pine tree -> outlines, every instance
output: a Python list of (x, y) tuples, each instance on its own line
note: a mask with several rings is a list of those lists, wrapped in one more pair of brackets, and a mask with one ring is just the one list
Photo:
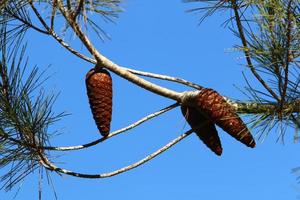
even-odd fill
[[(260, 136), (267, 135), (269, 131), (278, 127), (285, 127), (279, 129), (280, 139), (284, 138), (286, 127), (291, 127), (298, 131), (300, 126), (300, 78), (299, 74), (300, 60), (300, 0), (269, 0), (263, 1), (243, 0), (185, 0), (186, 3), (193, 3), (194, 8), (190, 12), (201, 12), (200, 23), (210, 16), (219, 11), (231, 13), (231, 17), (225, 23), (240, 40), (241, 45), (236, 45), (236, 49), (245, 55), (246, 66), (264, 90), (259, 91), (250, 84), (245, 77), (247, 83), (245, 92), (249, 98), (247, 101), (233, 100), (222, 96), (215, 91), (183, 79), (169, 76), (140, 71), (134, 69), (122, 67), (103, 55), (90, 40), (87, 33), (95, 33), (101, 41), (107, 37), (104, 30), (95, 19), (95, 15), (100, 17), (107, 21), (113, 21), (122, 10), (122, 0), (46, 0), (42, 1), (28, 0), (2, 0), (0, 4), (0, 42), (1, 46), (0, 79), (0, 166), (3, 170), (7, 170), (6, 166), (11, 166), (0, 179), (3, 188), (8, 191), (34, 171), (44, 169), (81, 178), (104, 178), (117, 175), (142, 165), (165, 151), (191, 134), (195, 132), (203, 142), (220, 156), (222, 149), (215, 127), (216, 124), (234, 137), (252, 148), (255, 144), (246, 125), (260, 134)], [(98, 127), (104, 137), (83, 145), (63, 147), (56, 147), (50, 146), (50, 140), (53, 136), (47, 131), (49, 127), (65, 116), (65, 113), (53, 114), (53, 108), (56, 95), (47, 93), (41, 88), (46, 78), (38, 67), (29, 68), (25, 58), (26, 46), (23, 39), (28, 30), (33, 30), (43, 35), (54, 38), (56, 42), (77, 57), (94, 65), (94, 71), (111, 72), (148, 91), (174, 101), (174, 104), (155, 112), (124, 128), (109, 133), (109, 126), (112, 106), (111, 101), (111, 81), (102, 81), (100, 75), (97, 83), (87, 81), (88, 92), (90, 96), (91, 108)], [(165, 146), (135, 163), (111, 172), (100, 174), (84, 174), (64, 169), (55, 165), (51, 155), (51, 151), (70, 151), (86, 149), (127, 131), (157, 116), (169, 111), (181, 105), (183, 114), (192, 128), (178, 137)], [(177, 83), (190, 87), (192, 91), (178, 92), (153, 83), (142, 77), (148, 77)], [(71, 46), (63, 37), (66, 32), (72, 32), (93, 57), (88, 57)], [(250, 122), (243, 122), (238, 114), (251, 116)], [(107, 120), (101, 121), (102, 111), (107, 113)], [(102, 101), (103, 96), (108, 96), (109, 92), (109, 98)], [(104, 123), (105, 130), (101, 128)], [(101, 89), (97, 86), (99, 82)]]

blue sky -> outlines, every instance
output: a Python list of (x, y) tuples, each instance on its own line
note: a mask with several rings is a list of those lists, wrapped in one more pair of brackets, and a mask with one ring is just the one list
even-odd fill
[[(56, 173), (50, 173), (59, 199), (117, 199), (144, 200), (161, 199), (218, 200), (222, 199), (239, 200), (261, 199), (268, 200), (296, 199), (300, 192), (300, 185), (297, 185), (296, 176), (291, 173), (291, 169), (300, 165), (296, 156), (300, 149), (299, 145), (292, 142), (293, 130), (287, 130), (286, 144), (276, 143), (278, 133), (274, 131), (263, 143), (258, 140), (256, 149), (247, 148), (218, 128), (223, 147), (223, 155), (217, 158), (196, 136), (192, 135), (152, 161), (133, 170), (111, 178), (95, 180), (80, 179), (64, 175), (59, 177)], [(134, 0), (125, 2), (125, 12), (121, 14), (116, 24), (105, 24), (104, 27), (113, 39), (104, 43), (93, 37), (92, 38), (100, 52), (118, 64), (140, 70), (180, 77), (214, 89), (226, 96), (238, 99), (247, 99), (241, 92), (236, 89), (235, 85), (241, 88), (245, 85), (242, 75), (244, 60), (241, 54), (233, 51), (232, 47), (240, 42), (228, 29), (220, 25), (228, 18), (228, 13), (218, 13), (198, 26), (198, 16), (184, 11), (198, 5), (184, 4), (179, 1), (163, 0), (141, 1)], [(55, 107), (57, 112), (66, 111), (72, 114), (52, 127), (64, 133), (53, 139), (52, 144), (65, 146), (85, 143), (100, 137), (91, 115), (87, 100), (84, 82), (85, 75), (92, 65), (75, 57), (60, 46), (51, 38), (29, 31), (27, 55), (31, 64), (43, 68), (51, 64), (48, 74), (53, 74), (45, 87), (50, 91), (61, 91)], [(61, 167), (84, 173), (100, 173), (112, 171), (136, 161), (156, 150), (188, 129), (178, 108), (136, 128), (90, 149), (74, 152), (54, 153), (61, 156), (53, 161)], [(143, 90), (112, 73), (114, 94), (112, 130), (122, 128), (148, 114), (169, 105), (174, 102)], [(20, 200), (37, 199), (38, 178), (36, 173), (27, 178), (20, 187), (21, 189), (16, 199)], [(54, 194), (45, 177), (43, 188), (43, 200), (54, 199)], [(179, 85), (150, 79), (157, 83), (181, 92), (190, 89)], [(87, 55), (86, 51), (76, 38), (68, 41), (76, 48)], [(0, 199), (11, 199), (15, 191), (8, 193), (0, 192)], [(253, 135), (258, 134), (253, 130)]]

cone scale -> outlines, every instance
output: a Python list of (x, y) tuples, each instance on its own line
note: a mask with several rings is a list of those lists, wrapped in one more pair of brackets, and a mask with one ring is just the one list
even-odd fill
[(199, 93), (196, 102), (196, 109), (203, 114), (220, 127), (226, 132), (239, 141), (249, 147), (254, 148), (255, 146), (255, 142), (250, 132), (247, 127), (241, 119), (235, 112), (232, 106), (218, 93), (212, 89), (202, 89)]
[(212, 121), (208, 119), (200, 112), (195, 108), (186, 106), (181, 106), (182, 113), (185, 117), (190, 126), (191, 126), (196, 134), (199, 138), (201, 140), (202, 140), (205, 145), (212, 150), (215, 154), (220, 156), (222, 153), (222, 149), (221, 142), (216, 129), (215, 125)]

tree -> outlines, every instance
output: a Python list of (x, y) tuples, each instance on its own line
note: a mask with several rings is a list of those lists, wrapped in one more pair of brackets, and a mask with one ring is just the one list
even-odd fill
[[(93, 34), (91, 30), (103, 40), (106, 34), (95, 21), (95, 16), (90, 13), (96, 13), (109, 20), (120, 12), (120, 1), (57, 1), (3, 1), (1, 19), (2, 68), (1, 72), (2, 84), (2, 115), (2, 159), (2, 166), (12, 165), (13, 167), (3, 176), (4, 186), (9, 189), (36, 169), (45, 169), (63, 174), (86, 178), (102, 178), (116, 175), (134, 168), (150, 160), (191, 134), (193, 130), (188, 131), (144, 159), (128, 166), (105, 174), (83, 174), (60, 168), (53, 163), (50, 156), (53, 150), (78, 150), (90, 147), (100, 143), (120, 133), (135, 127), (143, 122), (148, 120), (183, 104), (193, 107), (189, 99), (193, 100), (199, 94), (195, 92), (183, 93), (168, 89), (145, 80), (142, 76), (156, 78), (183, 84), (198, 90), (204, 87), (188, 81), (164, 75), (154, 74), (121, 67), (101, 54), (90, 40), (87, 34)], [(61, 45), (76, 56), (97, 66), (105, 68), (123, 78), (147, 90), (169, 99), (175, 100), (176, 103), (150, 115), (127, 127), (114, 132), (109, 135), (84, 145), (68, 147), (50, 147), (48, 127), (61, 118), (64, 114), (53, 115), (53, 103), (55, 96), (46, 96), (42, 90), (37, 97), (33, 97), (36, 88), (42, 84), (43, 80), (35, 67), (30, 73), (27, 79), (21, 84), (24, 74), (22, 62), (25, 49), (19, 52), (20, 47), (23, 43), (24, 35), (28, 29), (33, 29), (38, 32), (54, 38)], [(244, 53), (247, 66), (253, 75), (263, 87), (261, 91), (248, 84), (249, 99), (244, 102), (227, 99), (236, 112), (252, 116), (251, 123), (260, 129), (261, 135), (266, 134), (274, 127), (280, 127), (280, 139), (284, 138), (286, 126), (299, 127), (299, 28), (299, 1), (266, 1), (262, 2), (244, 1), (187, 1), (191, 2), (198, 2), (201, 7), (192, 11), (205, 10), (204, 18), (220, 10), (231, 11), (233, 16), (227, 21), (233, 32), (241, 39), (242, 45), (235, 47)], [(74, 32), (92, 56), (91, 58), (76, 50), (63, 39), (62, 34), (69, 34)], [(58, 32), (63, 28), (63, 32)]]

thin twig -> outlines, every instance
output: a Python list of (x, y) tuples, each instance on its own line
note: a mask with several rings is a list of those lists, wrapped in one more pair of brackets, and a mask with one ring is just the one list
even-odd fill
[(75, 22), (78, 15), (79, 15), (83, 5), (84, 1), (85, 0), (80, 0), (77, 8), (74, 14), (73, 15), (73, 19)]
[(203, 87), (195, 83), (185, 80), (181, 78), (168, 76), (166, 75), (157, 74), (153, 73), (140, 71), (127, 68), (122, 68), (129, 71), (131, 72), (131, 73), (147, 77), (156, 78), (158, 79), (170, 81), (182, 84), (196, 89), (199, 90), (203, 89)]
[(278, 88), (279, 94), (282, 98), (282, 84), (283, 84), (281, 72), (280, 67), (275, 54), (275, 50), (277, 45), (275, 38), (276, 40), (276, 37), (274, 33), (274, 27), (276, 30), (276, 26), (274, 26), (274, 14), (275, 16), (273, 5), (269, 5), (268, 14), (268, 22), (269, 24), (268, 29), (270, 33), (271, 37), (271, 41), (273, 46), (273, 48), (271, 48), (272, 63), (270, 64), (274, 66), (274, 71), (278, 78)]
[[(65, 151), (78, 150), (85, 148), (91, 147), (97, 144), (115, 136), (119, 134), (129, 130), (151, 119), (171, 110), (175, 108), (180, 104), (176, 103), (167, 107), (149, 115), (148, 115), (141, 119), (128, 126), (121, 129), (115, 131), (111, 133), (107, 136), (93, 141), (82, 145), (64, 147), (40, 146), (38, 146), (38, 148), (45, 150)], [(32, 143), (30, 143), (21, 141), (11, 137), (8, 137), (8, 135), (1, 135), (1, 137), (11, 141), (15, 143), (16, 144), (31, 148), (37, 148), (37, 144), (35, 147)]]
[(47, 24), (43, 19), (39, 12), (38, 11), (35, 7), (32, 0), (30, 1), (29, 2), (29, 3), (31, 7), (38, 19), (46, 29), (48, 32), (47, 34), (49, 34), (49, 32), (50, 28)]
[(280, 100), (276, 93), (271, 89), (268, 85), (260, 76), (255, 69), (252, 63), (251, 58), (248, 47), (246, 38), (244, 33), (242, 24), (241, 19), (239, 15), (238, 8), (239, 10), (238, 4), (237, 6), (236, 0), (231, 0), (233, 10), (234, 10), (235, 17), (237, 26), (239, 33), (243, 46), (246, 59), (248, 66), (250, 69), (252, 73), (256, 78), (264, 87), (279, 103), (280, 101)]
[(69, 12), (64, 8), (61, 0), (58, 0), (58, 6), (61, 12), (72, 28), (81, 41), (87, 49), (94, 57), (97, 61), (97, 67), (101, 68), (102, 67), (106, 68), (122, 77), (123, 78), (147, 90), (159, 95), (175, 100), (178, 102), (182, 102), (182, 93), (177, 92), (160, 86), (152, 83), (129, 72), (125, 70), (118, 65), (114, 63), (110, 60), (98, 52), (96, 48), (93, 45), (90, 40), (84, 33), (81, 29), (81, 27), (73, 20), (72, 19)]
[(115, 136), (121, 133), (129, 130), (134, 128), (143, 123), (153, 118), (158, 116), (175, 108), (180, 104), (176, 103), (165, 108), (146, 116), (130, 125), (121, 129), (115, 131), (111, 133), (107, 136), (85, 144), (81, 145), (64, 147), (52, 147), (48, 146), (46, 147), (42, 147), (43, 149), (48, 150), (64, 151), (77, 150), (90, 147), (95, 145), (106, 140)]
[[(54, 23), (56, 12), (57, 0), (54, 0), (53, 3), (52, 11), (51, 15), (51, 19), (50, 26), (51, 30), (54, 30)], [(47, 29), (45, 26), (44, 27)]]
[(76, 172), (61, 168), (58, 167), (48, 160), (44, 155), (40, 155), (42, 160), (41, 164), (47, 169), (51, 171), (55, 171), (64, 174), (81, 178), (87, 178), (91, 179), (106, 178), (114, 176), (125, 172), (133, 169), (151, 160), (160, 154), (164, 152), (185, 138), (190, 135), (193, 131), (194, 130), (189, 130), (183, 134), (173, 140), (166, 145), (154, 152), (142, 159), (132, 164), (116, 170), (111, 172), (99, 174), (87, 174)]
[(2, 92), (2, 94), (5, 98), (8, 103), (9, 101), (9, 92), (8, 94), (9, 88), (8, 75), (6, 67), (4, 66), (0, 63), (0, 74), (2, 82), (1, 88)]
[[(94, 59), (90, 58), (87, 56), (82, 54), (76, 50), (74, 49), (61, 38), (58, 35), (53, 29), (49, 27), (40, 15), (37, 10), (34, 6), (35, 5), (31, 4), (32, 7), (34, 12), (37, 16), (39, 20), (44, 26), (48, 33), (64, 47), (69, 51), (78, 57), (86, 61), (95, 64), (98, 62)], [(120, 67), (134, 74), (143, 76), (148, 77), (164, 80), (175, 82), (194, 88), (199, 90), (204, 88), (203, 87), (195, 83), (186, 80), (181, 78), (168, 76), (155, 73), (146, 72), (138, 70), (130, 69), (132, 68)]]
[(69, 12), (72, 12), (71, 4), (70, 0), (67, 0), (67, 8)]
[[(99, 143), (103, 142), (109, 138), (113, 137), (121, 133), (129, 130), (143, 123), (152, 118), (162, 114), (178, 106), (178, 104), (174, 104), (167, 107), (149, 115), (124, 128), (117, 130), (113, 132), (106, 137), (98, 139), (88, 143), (80, 145), (72, 146), (59, 147), (47, 146), (39, 147), (44, 150), (63, 151), (67, 151), (78, 150), (86, 148), (91, 147)], [(242, 114), (253, 114), (257, 115), (262, 114), (273, 113), (277, 108), (277, 104), (275, 103), (263, 104), (265, 103), (250, 103), (230, 100), (230, 99), (224, 97), (228, 103), (230, 103), (233, 108), (237, 113)], [(283, 110), (288, 113), (300, 113), (300, 99), (295, 101), (284, 105)], [(33, 147), (31, 144), (22, 142), (18, 140), (13, 138), (9, 138), (4, 135), (2, 137), (11, 141), (17, 144), (22, 145), (28, 147)]]
[(7, 10), (7, 13), (8, 11), (10, 15), (24, 24), (37, 31), (41, 33), (49, 35), (49, 33), (47, 31), (43, 30), (29, 22), (18, 16), (13, 13), (11, 13), (11, 12)]
[(284, 83), (282, 91), (281, 102), (280, 106), (282, 111), (283, 106), (285, 102), (287, 89), (289, 80), (289, 63), (291, 62), (290, 57), (291, 53), (290, 49), (291, 41), (292, 34), (291, 36), (292, 22), (292, 17), (291, 8), (292, 0), (290, 0), (287, 7), (287, 31), (286, 35), (287, 39), (286, 46), (286, 59), (284, 69)]

